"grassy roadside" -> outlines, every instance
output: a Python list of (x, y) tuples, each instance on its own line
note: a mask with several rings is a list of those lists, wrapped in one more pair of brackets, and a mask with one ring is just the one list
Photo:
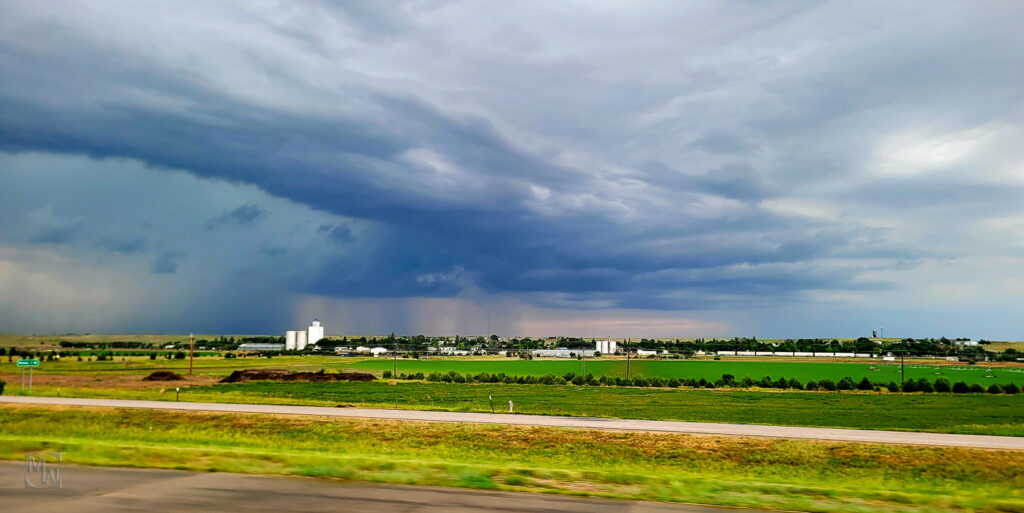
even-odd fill
[[(511, 398), (518, 413), (714, 422), (925, 431), (953, 433), (1024, 436), (1024, 397), (981, 394), (883, 394), (855, 392), (796, 392), (741, 390), (685, 390), (640, 388), (402, 382), (393, 385), (379, 381), (375, 382), (301, 383), (262, 382), (183, 387), (180, 396), (182, 401), (330, 406), (349, 405), (366, 407), (491, 412), (488, 397), (493, 397), (497, 411), (507, 411), (507, 403)], [(132, 389), (120, 388), (60, 388), (60, 396), (128, 399), (175, 400), (175, 382), (168, 382), (157, 388)], [(33, 395), (57, 396), (57, 387), (42, 386), (34, 388)]]
[(382, 482), (561, 493), (824, 512), (869, 511), (1019, 511), (1024, 509), (1024, 457), (1020, 453), (958, 449), (579, 430), (552, 428), (419, 423), (268, 415), (139, 411), (6, 405), (0, 408), (0, 459), (21, 459), (25, 451), (45, 449), (62, 451), (66, 461), (79, 464), (303, 475)]

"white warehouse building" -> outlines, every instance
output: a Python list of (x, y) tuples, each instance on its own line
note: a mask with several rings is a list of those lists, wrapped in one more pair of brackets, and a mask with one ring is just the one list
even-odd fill
[(309, 345), (316, 345), (316, 343), (324, 338), (324, 328), (316, 318), (306, 330), (301, 330), (287, 331), (285, 334), (285, 350), (303, 350)]

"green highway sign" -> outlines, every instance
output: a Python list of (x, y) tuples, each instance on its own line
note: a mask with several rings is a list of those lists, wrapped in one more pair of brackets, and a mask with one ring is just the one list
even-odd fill
[(22, 367), (32, 367), (39, 366), (40, 361), (37, 359), (21, 359), (17, 361), (17, 366)]

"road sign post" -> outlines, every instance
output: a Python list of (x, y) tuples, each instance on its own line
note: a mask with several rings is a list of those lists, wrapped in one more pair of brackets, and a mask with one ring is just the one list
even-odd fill
[(32, 382), (32, 372), (33, 368), (39, 366), (40, 361), (37, 359), (18, 359), (17, 366), (21, 368), (22, 372), (22, 379), (21, 390), (24, 391), (25, 385), (25, 368), (27, 367), (29, 370), (29, 385), (28, 389), (31, 394)]

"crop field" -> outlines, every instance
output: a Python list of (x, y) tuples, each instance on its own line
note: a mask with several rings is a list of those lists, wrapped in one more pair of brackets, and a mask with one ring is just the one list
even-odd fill
[[(727, 372), (739, 379), (748, 376), (756, 380), (765, 376), (794, 378), (803, 382), (828, 378), (837, 381), (846, 375), (857, 381), (865, 377), (874, 382), (900, 382), (900, 365), (891, 363), (838, 362), (834, 363), (787, 361), (740, 361), (739, 360), (634, 360), (629, 363), (631, 376), (693, 378), (714, 381)], [(576, 360), (557, 361), (545, 360), (423, 360), (408, 360), (398, 359), (397, 364), (398, 373), (423, 373), (456, 371), (462, 373), (504, 373), (510, 375), (540, 375), (549, 374), (562, 375), (569, 372), (583, 373), (583, 362)], [(1007, 384), (1011, 382), (1024, 385), (1024, 366), (1002, 367), (988, 367), (981, 365), (927, 365), (906, 363), (906, 379), (926, 378), (932, 381), (942, 376), (952, 382), (963, 381), (969, 384), (978, 383), (986, 386), (992, 383)], [(595, 359), (585, 362), (586, 372), (599, 376), (626, 376), (626, 360)], [(348, 368), (379, 371), (390, 370), (394, 364), (390, 359), (354, 361)]]
[(1024, 507), (1024, 460), (1019, 453), (962, 449), (561, 429), (557, 428), (423, 423), (269, 415), (136, 411), (8, 405), (0, 408), (0, 459), (23, 459), (25, 451), (61, 450), (65, 462), (90, 465), (128, 466), (295, 475), (381, 482), (601, 496), (819, 512), (890, 511), (910, 512), (1019, 511)]

